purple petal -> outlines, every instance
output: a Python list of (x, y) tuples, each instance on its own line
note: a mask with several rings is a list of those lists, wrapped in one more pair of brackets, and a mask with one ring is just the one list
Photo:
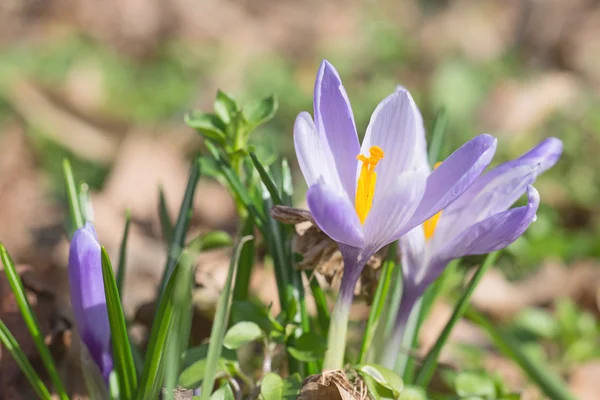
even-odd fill
[[(382, 247), (395, 240), (406, 231), (405, 226), (418, 206), (425, 191), (426, 177), (426, 170), (408, 171), (398, 176), (393, 183), (376, 192), (372, 208), (365, 221), (364, 229), (366, 245), (373, 251), (377, 251)], [(380, 185), (379, 178), (376, 185)]]
[(360, 148), (352, 110), (348, 97), (336, 69), (325, 59), (321, 64), (316, 79), (314, 93), (314, 115), (316, 127), (321, 137), (322, 145), (328, 148), (340, 179), (349, 199), (354, 200), (356, 185), (356, 157), (359, 153)]
[[(421, 115), (409, 92), (405, 90), (399, 89), (389, 96), (378, 105), (372, 116), (363, 141), (361, 149), (361, 154), (369, 154), (369, 149), (373, 146), (378, 146), (384, 151), (384, 157), (376, 167), (377, 176), (376, 197), (378, 192), (384, 190), (397, 183), (398, 176), (404, 172), (415, 168), (417, 157), (417, 143), (420, 147), (424, 146), (424, 129)], [(359, 162), (357, 171), (363, 164)]]
[(307, 195), (307, 202), (313, 218), (320, 229), (337, 242), (345, 244), (353, 247), (360, 248), (364, 247), (364, 237), (363, 230), (355, 210), (353, 206), (348, 199), (334, 191), (323, 183), (318, 183), (309, 188)]
[[(448, 207), (462, 208), (466, 204), (470, 204), (475, 197), (482, 191), (487, 190), (486, 186), (498, 184), (493, 182), (502, 179), (506, 179), (504, 175), (515, 175), (515, 170), (519, 170), (524, 174), (528, 174), (522, 178), (531, 181), (527, 184), (532, 184), (537, 176), (553, 166), (558, 160), (562, 152), (563, 146), (561, 141), (556, 138), (549, 138), (544, 140), (528, 152), (516, 159), (502, 164), (494, 168), (477, 179), (469, 189), (455, 202)], [(512, 205), (515, 200), (506, 205), (504, 209), (497, 210), (502, 211)], [(525, 192), (526, 183), (517, 198)]]
[[(401, 254), (401, 258), (403, 275), (403, 281), (413, 283), (413, 285), (408, 285), (408, 286), (413, 286), (420, 271), (422, 271), (425, 266), (426, 261), (425, 246), (426, 245), (424, 232), (422, 225), (419, 225), (401, 237), (398, 242)], [(404, 286), (406, 287), (407, 285), (405, 282)]]
[(101, 263), (101, 250), (93, 226), (88, 222), (84, 227), (77, 230), (72, 239), (69, 254), (69, 263), (68, 268), (71, 299), (77, 329), (92, 358), (100, 369), (106, 382), (112, 369), (111, 342), (110, 328), (105, 297)]
[(447, 263), (452, 260), (469, 255), (484, 254), (503, 249), (520, 237), (535, 219), (540, 200), (539, 194), (533, 186), (528, 186), (527, 191), (529, 200), (527, 205), (511, 209), (491, 216), (473, 225), (466, 229), (442, 249), (435, 254), (428, 268), (424, 284), (428, 284), (437, 278)]
[(506, 210), (514, 204), (525, 192), (528, 186), (534, 183), (540, 172), (546, 170), (556, 163), (562, 149), (562, 143), (557, 139), (551, 138), (546, 140), (518, 159), (502, 164), (481, 176), (469, 187), (461, 197), (444, 209), (442, 216), (439, 221), (434, 240), (436, 246), (446, 243), (467, 227), (488, 217)]
[(320, 137), (317, 132), (311, 116), (307, 112), (302, 112), (297, 116), (294, 127), (294, 143), (299, 165), (309, 188), (319, 182), (323, 182), (332, 189), (338, 193), (345, 195), (345, 191), (342, 185), (335, 166), (332, 155), (326, 146), (324, 146)]
[(423, 199), (408, 225), (415, 226), (428, 219), (447, 206), (462, 194), (477, 178), (490, 162), (495, 152), (497, 140), (492, 136), (487, 134), (482, 134), (466, 143), (452, 154), (433, 171), (427, 179), (427, 185)]

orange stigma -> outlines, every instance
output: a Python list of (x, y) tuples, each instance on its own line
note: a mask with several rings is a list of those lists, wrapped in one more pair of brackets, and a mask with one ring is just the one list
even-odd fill
[(384, 151), (378, 146), (372, 146), (369, 150), (370, 157), (368, 157), (362, 154), (357, 155), (356, 159), (363, 162), (358, 180), (355, 201), (355, 208), (361, 224), (363, 225), (372, 206), (376, 183), (377, 175), (374, 170), (379, 161), (384, 158)]

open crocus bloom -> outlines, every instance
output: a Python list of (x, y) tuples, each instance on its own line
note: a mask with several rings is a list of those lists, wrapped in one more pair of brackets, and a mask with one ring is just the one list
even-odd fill
[[(340, 327), (334, 332), (330, 330), (330, 351), (332, 351), (332, 336), (338, 343), (345, 340), (347, 317), (354, 287), (367, 260), (379, 249), (397, 239), (450, 204), (467, 189), (491, 161), (496, 148), (496, 139), (489, 135), (480, 135), (462, 146), (431, 173), (424, 165), (422, 157), (426, 144), (422, 117), (409, 92), (402, 87), (383, 100), (374, 111), (361, 146), (359, 142), (352, 111), (346, 92), (336, 71), (330, 63), (323, 61), (317, 75), (314, 94), (314, 121), (307, 112), (299, 113), (294, 128), (294, 142), (299, 163), (308, 186), (307, 204), (318, 227), (338, 243), (344, 259), (344, 272), (338, 300), (332, 319), (332, 328)], [(340, 368), (343, 360), (343, 342), (340, 354), (326, 355), (325, 368)]]
[[(396, 347), (401, 339), (402, 332), (414, 304), (432, 282), (437, 279), (451, 260), (470, 255), (486, 254), (504, 248), (519, 238), (535, 219), (540, 199), (538, 193), (532, 185), (539, 174), (550, 168), (556, 163), (562, 152), (562, 142), (554, 137), (543, 141), (534, 148), (519, 158), (500, 165), (479, 177), (458, 199), (432, 218), (400, 238), (399, 245), (402, 255), (403, 281), (403, 294), (394, 332), (395, 337), (387, 347), (390, 358), (394, 358), (394, 350), (389, 348)], [(509, 209), (526, 191), (529, 203), (520, 207)], [(391, 360), (385, 364), (393, 365)]]
[(91, 357), (98, 367), (107, 384), (113, 365), (111, 343), (111, 334), (105, 296), (101, 262), (101, 247), (98, 241), (96, 233), (91, 223), (86, 223), (86, 225), (75, 232), (71, 242), (69, 254), (68, 271), (71, 299), (74, 315), (77, 330)]

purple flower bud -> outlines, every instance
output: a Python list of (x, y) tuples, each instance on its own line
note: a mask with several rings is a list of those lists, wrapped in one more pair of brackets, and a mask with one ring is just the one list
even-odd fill
[(96, 233), (92, 224), (86, 222), (86, 225), (76, 231), (72, 239), (69, 254), (68, 270), (71, 299), (77, 330), (91, 357), (97, 365), (106, 383), (113, 368), (110, 328), (106, 303), (101, 264), (101, 247), (98, 241)]

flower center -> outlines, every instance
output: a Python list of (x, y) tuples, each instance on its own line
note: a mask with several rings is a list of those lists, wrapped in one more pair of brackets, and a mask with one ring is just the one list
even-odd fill
[[(440, 217), (441, 217), (442, 211), (440, 211), (437, 213), (429, 219), (424, 222), (423, 223), (423, 227), (425, 238), (428, 242), (433, 236)], [(437, 162), (434, 167), (435, 170), (441, 163), (442, 162)]]
[(362, 161), (362, 168), (358, 180), (355, 201), (355, 208), (361, 224), (363, 225), (372, 206), (376, 183), (377, 175), (374, 170), (379, 161), (384, 158), (384, 151), (378, 146), (372, 146), (369, 150), (370, 157), (368, 157), (362, 154), (356, 156), (357, 160)]

